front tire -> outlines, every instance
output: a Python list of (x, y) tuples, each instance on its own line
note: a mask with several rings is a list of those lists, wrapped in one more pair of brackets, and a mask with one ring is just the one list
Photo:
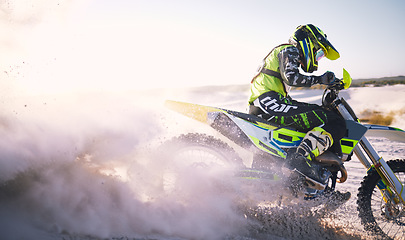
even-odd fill
[[(405, 239), (405, 210), (404, 206), (401, 202), (396, 204), (390, 200), (386, 203), (380, 191), (377, 186), (381, 178), (374, 168), (364, 179), (359, 190), (357, 203), (358, 205), (359, 216), (365, 229), (385, 239)], [(405, 184), (405, 160), (394, 160), (386, 162), (404, 186)]]

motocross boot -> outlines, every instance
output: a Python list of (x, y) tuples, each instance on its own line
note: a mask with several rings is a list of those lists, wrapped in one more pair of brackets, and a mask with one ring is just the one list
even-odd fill
[(315, 128), (308, 132), (298, 147), (296, 151), (290, 158), (290, 164), (301, 174), (319, 183), (323, 184), (327, 181), (322, 175), (320, 166), (314, 162), (315, 158), (325, 152), (333, 143), (333, 139), (331, 135), (323, 129), (319, 127), (315, 127)]

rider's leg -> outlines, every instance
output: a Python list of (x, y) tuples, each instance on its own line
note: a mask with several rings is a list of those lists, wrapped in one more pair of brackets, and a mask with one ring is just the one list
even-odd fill
[(317, 157), (323, 153), (333, 145), (333, 139), (330, 133), (319, 127), (315, 127), (315, 128), (307, 133), (298, 147), (295, 153), (289, 159), (291, 167), (295, 167), (299, 172), (308, 177), (318, 182), (323, 182), (319, 173), (319, 167), (312, 161)]
[(333, 139), (330, 133), (329, 133), (322, 128), (320, 127), (315, 127), (315, 128), (308, 132), (307, 133), (298, 147), (296, 152), (301, 155), (312, 161), (313, 160), (318, 156), (325, 152), (325, 151), (331, 147), (333, 143)]
[(272, 91), (263, 94), (253, 102), (253, 106), (250, 106), (249, 113), (259, 116), (268, 121), (281, 126), (291, 127), (303, 132), (307, 132), (317, 126), (323, 125), (328, 122), (328, 117), (324, 109), (320, 106), (315, 104), (311, 104), (295, 101), (288, 97), (285, 97), (279, 93)]

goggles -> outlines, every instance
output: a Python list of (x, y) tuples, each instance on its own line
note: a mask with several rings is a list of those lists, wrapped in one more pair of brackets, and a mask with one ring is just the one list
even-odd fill
[(325, 57), (325, 54), (322, 48), (320, 48), (315, 54), (315, 60), (318, 61), (324, 57)]

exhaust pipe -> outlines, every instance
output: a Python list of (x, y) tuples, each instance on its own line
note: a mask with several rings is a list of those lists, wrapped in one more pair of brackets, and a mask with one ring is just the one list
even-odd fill
[(326, 151), (326, 152), (316, 158), (316, 161), (324, 165), (337, 166), (339, 167), (339, 172), (340, 170), (341, 175), (337, 180), (338, 183), (344, 183), (347, 179), (348, 175), (347, 171), (344, 166), (342, 160), (337, 156), (331, 152), (330, 151)]

